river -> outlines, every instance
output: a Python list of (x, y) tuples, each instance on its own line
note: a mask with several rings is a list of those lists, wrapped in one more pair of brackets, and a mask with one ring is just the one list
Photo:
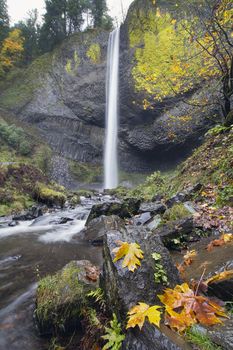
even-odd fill
[[(102, 249), (98, 247), (93, 247), (82, 239), (82, 229), (84, 228), (86, 219), (92, 206), (96, 201), (105, 200), (98, 197), (95, 200), (83, 199), (80, 205), (73, 209), (58, 210), (46, 214), (39, 218), (32, 221), (20, 222), (16, 227), (8, 227), (9, 219), (0, 218), (0, 350), (38, 350), (47, 349), (45, 340), (37, 336), (33, 322), (33, 312), (36, 287), (38, 279), (48, 274), (53, 273), (72, 260), (77, 260), (86, 259), (97, 265), (102, 264)], [(65, 217), (73, 220), (63, 224), (59, 224), (59, 221)]]

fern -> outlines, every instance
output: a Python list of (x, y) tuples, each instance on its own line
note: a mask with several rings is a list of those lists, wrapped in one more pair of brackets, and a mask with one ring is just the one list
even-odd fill
[(120, 350), (122, 346), (122, 343), (125, 338), (125, 336), (126, 335), (122, 334), (121, 325), (118, 321), (116, 316), (114, 312), (113, 317), (113, 318), (110, 322), (110, 327), (105, 327), (105, 331), (106, 333), (102, 338), (107, 341), (102, 350), (109, 350), (107, 349), (116, 350)]
[(97, 288), (97, 289), (88, 293), (87, 296), (93, 298), (97, 304), (98, 303), (100, 306), (100, 307), (103, 311), (106, 310), (106, 304), (104, 296), (104, 293), (102, 289), (101, 288)]

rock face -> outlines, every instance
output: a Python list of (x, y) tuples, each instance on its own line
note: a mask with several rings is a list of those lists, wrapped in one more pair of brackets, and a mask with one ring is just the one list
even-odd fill
[[(103, 154), (105, 115), (105, 84), (107, 45), (109, 33), (104, 31), (90, 30), (84, 33), (73, 35), (51, 53), (44, 55), (34, 62), (29, 68), (22, 72), (5, 86), (0, 92), (0, 107), (13, 111), (19, 119), (32, 124), (37, 128), (42, 136), (59, 155), (81, 162), (102, 163)], [(121, 29), (120, 80), (120, 119), (119, 142), (119, 155), (121, 167), (129, 171), (145, 171), (152, 170), (159, 166), (162, 159), (167, 164), (178, 160), (189, 152), (197, 143), (210, 124), (208, 117), (215, 114), (215, 109), (201, 112), (183, 102), (178, 98), (169, 98), (159, 103), (151, 110), (145, 110), (141, 104), (134, 102), (147, 97), (136, 91), (132, 73), (135, 62), (135, 50), (129, 46), (129, 16)], [(204, 86), (190, 93), (196, 99), (200, 98), (208, 87)], [(93, 57), (89, 54), (94, 44), (99, 46), (101, 53), (100, 57)], [(136, 0), (130, 9), (129, 14), (137, 5), (143, 9), (150, 0), (142, 1)], [(192, 114), (192, 118), (184, 123), (181, 116)], [(170, 124), (170, 115), (176, 116), (171, 127)], [(164, 6), (164, 1), (158, 1), (159, 5)]]

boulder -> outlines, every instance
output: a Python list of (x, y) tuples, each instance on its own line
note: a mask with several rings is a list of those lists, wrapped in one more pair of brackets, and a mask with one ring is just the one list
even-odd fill
[[(170, 288), (180, 283), (178, 272), (172, 261), (168, 251), (163, 245), (159, 236), (152, 236), (145, 228), (131, 225), (121, 231), (113, 230), (106, 235), (104, 241), (104, 256), (103, 277), (101, 280), (101, 285), (105, 293), (107, 304), (110, 310), (116, 313), (120, 320), (125, 322), (127, 311), (139, 302), (143, 302), (152, 305), (160, 303), (157, 297), (158, 294), (161, 294), (165, 286), (161, 283), (156, 283), (154, 279), (154, 263), (151, 254), (156, 252), (161, 255), (161, 263), (167, 276)], [(180, 348), (172, 343), (160, 330), (151, 325), (145, 324), (141, 332), (137, 329), (127, 331), (126, 338), (121, 349), (150, 350), (154, 349), (159, 350), (178, 350)], [(141, 266), (132, 273), (126, 268), (122, 268), (122, 261), (113, 262), (114, 256), (112, 252), (119, 240), (121, 241), (136, 242), (140, 245), (144, 253), (144, 257), (141, 261)]]
[(98, 287), (100, 269), (93, 265), (88, 261), (82, 260), (80, 261), (72, 261), (61, 270), (54, 275), (45, 277), (39, 282), (36, 294), (36, 306), (34, 314), (36, 325), (40, 335), (47, 335), (57, 333), (71, 332), (80, 326), (81, 313), (86, 300), (86, 294), (92, 290)]
[(167, 209), (165, 205), (163, 203), (159, 202), (143, 202), (145, 203), (141, 203), (139, 210), (140, 214), (141, 213), (149, 212), (154, 215), (159, 214), (163, 214), (166, 210)]
[(152, 232), (157, 235), (161, 238), (161, 239), (166, 248), (172, 249), (175, 248), (175, 249), (184, 243), (190, 240), (190, 236), (193, 230), (194, 226), (193, 222), (193, 218), (191, 216), (183, 219), (181, 219), (169, 222), (168, 224), (164, 225), (157, 229)]
[(189, 187), (188, 187), (181, 192), (179, 192), (175, 195), (168, 199), (166, 202), (167, 207), (170, 208), (175, 204), (180, 203), (186, 202), (192, 199), (193, 195), (197, 193), (201, 190), (203, 186), (201, 183), (198, 183), (194, 185)]
[(67, 217), (64, 217), (60, 218), (60, 219), (58, 223), (59, 224), (66, 224), (66, 223), (74, 220), (74, 219)]
[(124, 221), (119, 217), (115, 215), (110, 215), (112, 216), (101, 216), (90, 221), (87, 226), (85, 233), (85, 240), (89, 240), (92, 244), (97, 245), (102, 245), (104, 236), (107, 232), (112, 230), (116, 230), (120, 231), (124, 226)]
[(18, 215), (15, 215), (13, 218), (14, 221), (19, 221), (19, 220), (23, 221), (32, 220), (37, 218), (43, 215), (43, 207), (39, 206), (34, 206), (29, 209), (29, 210), (22, 213)]
[(123, 219), (125, 218), (129, 218), (138, 213), (138, 212), (140, 205), (140, 200), (132, 198), (128, 198), (122, 202), (118, 201), (112, 202), (106, 202), (101, 204), (97, 204), (93, 206), (89, 215), (87, 219), (86, 226), (92, 220), (103, 215), (108, 216), (112, 215), (116, 215)]
[(150, 231), (154, 231), (153, 230), (157, 229), (160, 224), (162, 220), (162, 219), (160, 215), (158, 215), (154, 216), (147, 224), (146, 226)]
[[(233, 302), (233, 293), (232, 295), (233, 287), (233, 278), (232, 274), (228, 275), (226, 273), (226, 277), (223, 279), (214, 281), (208, 285), (208, 294), (213, 295), (221, 300)], [(217, 271), (215, 271), (215, 274), (219, 274), (225, 271), (233, 270), (233, 260), (231, 260), (227, 262)]]
[[(165, 285), (155, 283), (154, 278), (154, 262), (151, 256), (152, 253), (159, 253), (161, 256), (161, 263), (163, 266), (169, 282), (169, 286), (173, 286), (180, 282), (177, 269), (173, 264), (168, 250), (164, 247), (158, 235), (151, 235), (145, 228), (131, 225), (120, 231), (115, 230), (111, 231), (105, 236), (104, 243), (104, 260), (102, 286), (106, 294), (107, 301), (109, 308), (121, 317), (126, 316), (127, 311), (134, 305), (141, 301), (151, 304), (158, 302), (156, 295), (161, 293)], [(128, 269), (122, 267), (122, 260), (113, 263), (114, 255), (112, 252), (116, 245), (117, 241), (137, 242), (141, 247), (144, 253), (144, 258), (141, 262), (141, 266), (133, 272), (128, 271)]]
[(146, 224), (151, 218), (151, 214), (150, 212), (147, 212), (143, 213), (139, 215), (133, 217), (133, 224), (138, 226)]

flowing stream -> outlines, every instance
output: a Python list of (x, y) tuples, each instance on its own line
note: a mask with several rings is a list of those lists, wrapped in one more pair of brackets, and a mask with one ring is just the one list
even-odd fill
[(117, 28), (110, 34), (108, 46), (108, 62), (107, 66), (106, 89), (106, 131), (105, 152), (104, 167), (105, 173), (104, 188), (109, 189), (116, 188), (118, 185), (118, 161), (117, 152), (118, 130), (118, 92), (119, 70), (119, 52), (120, 32), (120, 28)]
[[(101, 265), (102, 261), (102, 249), (98, 247), (94, 247), (85, 242), (82, 238), (83, 237), (82, 230), (91, 207), (96, 202), (88, 199), (83, 199), (82, 204), (73, 209), (61, 210), (52, 212), (32, 221), (20, 222), (16, 227), (9, 227), (7, 219), (0, 218), (0, 350), (38, 350), (47, 349), (47, 341), (37, 336), (33, 323), (33, 313), (35, 292), (38, 278), (54, 272), (60, 269), (72, 260), (86, 259), (97, 265)], [(59, 224), (59, 221), (65, 217), (73, 220), (63, 224)], [(96, 201), (100, 202), (101, 198), (96, 198)]]

